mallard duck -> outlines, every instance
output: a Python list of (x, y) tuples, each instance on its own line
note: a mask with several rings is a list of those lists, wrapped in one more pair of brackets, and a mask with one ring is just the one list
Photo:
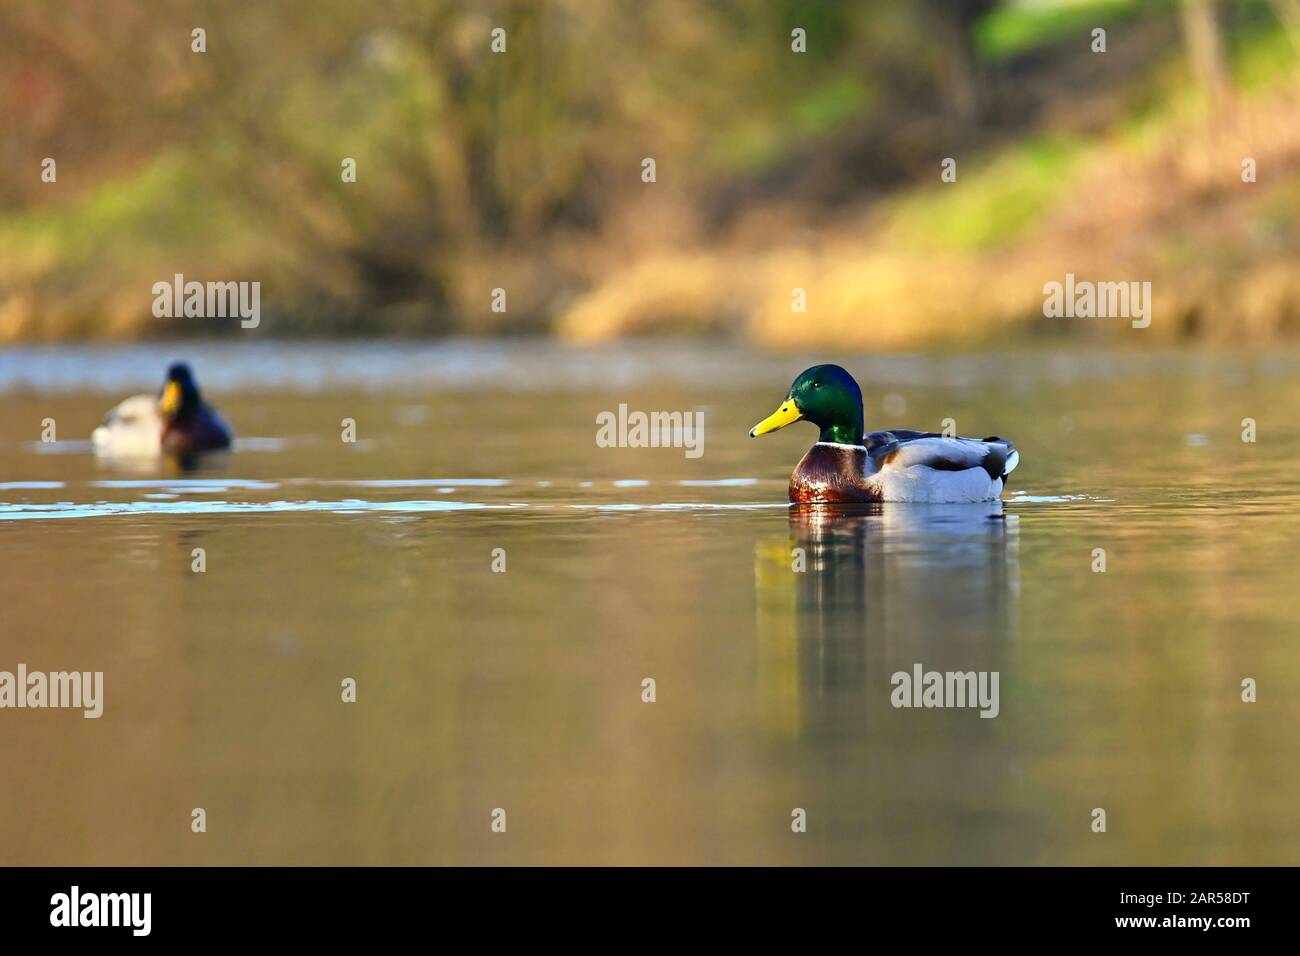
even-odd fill
[(769, 433), (804, 419), (820, 427), (820, 437), (795, 468), (789, 488), (789, 500), (798, 503), (857, 503), (893, 501), (958, 503), (997, 500), (1019, 459), (1012, 442), (995, 436), (979, 440), (897, 429), (864, 434), (862, 394), (855, 380), (844, 368), (830, 364), (811, 367), (799, 375), (777, 411), (750, 429), (751, 438)]
[(93, 431), (92, 440), (96, 452), (104, 455), (137, 457), (167, 455), (180, 457), (199, 452), (227, 448), (233, 439), (231, 429), (212, 408), (203, 401), (189, 365), (175, 362), (169, 369), (159, 396), (139, 395), (129, 397), (107, 413), (102, 424)]

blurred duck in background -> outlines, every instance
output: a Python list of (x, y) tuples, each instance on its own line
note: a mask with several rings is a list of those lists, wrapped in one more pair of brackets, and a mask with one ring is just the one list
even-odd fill
[(175, 363), (169, 369), (159, 396), (139, 395), (129, 397), (108, 412), (103, 422), (91, 435), (96, 454), (115, 457), (152, 457), (165, 456), (186, 457), (200, 452), (230, 448), (233, 436), (230, 428), (211, 406), (204, 402), (189, 366), (184, 363)]

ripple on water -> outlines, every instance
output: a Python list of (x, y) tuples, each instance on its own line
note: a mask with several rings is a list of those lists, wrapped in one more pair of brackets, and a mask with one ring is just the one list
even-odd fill
[[(789, 509), (785, 495), (761, 501), (630, 501), (614, 496), (604, 501), (559, 500), (541, 501), (471, 501), (443, 498), (465, 489), (495, 489), (527, 485), (556, 486), (555, 482), (497, 478), (435, 478), (349, 479), (288, 478), (278, 481), (231, 478), (156, 478), (91, 480), (80, 487), (140, 493), (133, 501), (78, 501), (0, 503), (0, 520), (62, 519), (120, 516), (322, 513), (332, 514), (409, 513), (520, 509), (544, 512), (727, 512)], [(374, 500), (361, 496), (326, 501), (315, 497), (274, 501), (211, 499), (206, 496), (246, 492), (250, 498), (287, 487), (351, 487), (381, 490), (426, 489), (438, 499)], [(706, 489), (751, 488), (769, 483), (751, 476), (713, 479), (686, 479), (656, 482), (645, 479), (613, 479), (599, 484), (608, 490), (635, 491), (658, 485)], [(1018, 492), (1006, 499), (1007, 505), (1105, 503), (1112, 500), (1083, 494), (1041, 495)], [(61, 481), (18, 481), (0, 484), (0, 488), (21, 491), (60, 490), (69, 486)], [(596, 481), (561, 482), (572, 490), (596, 488)]]
[(758, 483), (758, 478), (734, 477), (736, 478), (712, 479), (687, 479), (676, 481), (677, 485), (690, 487), (731, 487), (750, 486)]
[(99, 480), (90, 482), (91, 487), (107, 489), (161, 489), (173, 494), (196, 493), (218, 493), (237, 489), (244, 490), (273, 490), (280, 487), (279, 483), (247, 479), (140, 479), (138, 480)]
[(64, 502), (41, 504), (0, 504), (0, 520), (87, 518), (124, 515), (183, 515), (318, 512), (345, 514), (376, 512), (435, 512), (511, 508), (507, 505), (441, 500), (385, 501), (368, 501), (353, 499), (337, 501), (286, 501), (264, 502), (200, 501), (190, 500), (168, 501), (153, 500), (83, 503)]
[(432, 478), (430, 479), (367, 479), (322, 481), (321, 484), (328, 484), (375, 488), (406, 488), (459, 486), (470, 487), (502, 487), (510, 484), (510, 480), (494, 478)]
[(1064, 495), (1035, 495), (1022, 492), (1017, 492), (1004, 499), (1008, 504), (1043, 503), (1068, 503), (1077, 502), (1110, 503), (1115, 499), (1084, 494)]

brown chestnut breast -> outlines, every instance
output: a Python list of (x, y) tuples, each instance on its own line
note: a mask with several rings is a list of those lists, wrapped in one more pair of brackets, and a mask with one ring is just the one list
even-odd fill
[(792, 476), (789, 489), (789, 500), (798, 503), (858, 503), (880, 501), (880, 494), (868, 485), (866, 474), (867, 454), (865, 447), (822, 443), (814, 444), (800, 461)]

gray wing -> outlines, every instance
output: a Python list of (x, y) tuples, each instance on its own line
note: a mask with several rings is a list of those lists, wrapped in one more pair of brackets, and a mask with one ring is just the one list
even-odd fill
[(866, 447), (876, 469), (926, 466), (937, 470), (962, 471), (971, 468), (982, 468), (994, 479), (1004, 478), (1015, 466), (1018, 460), (1013, 443), (995, 436), (981, 440), (956, 437), (945, 437), (939, 434), (904, 430), (893, 430), (873, 433), (866, 436)]

